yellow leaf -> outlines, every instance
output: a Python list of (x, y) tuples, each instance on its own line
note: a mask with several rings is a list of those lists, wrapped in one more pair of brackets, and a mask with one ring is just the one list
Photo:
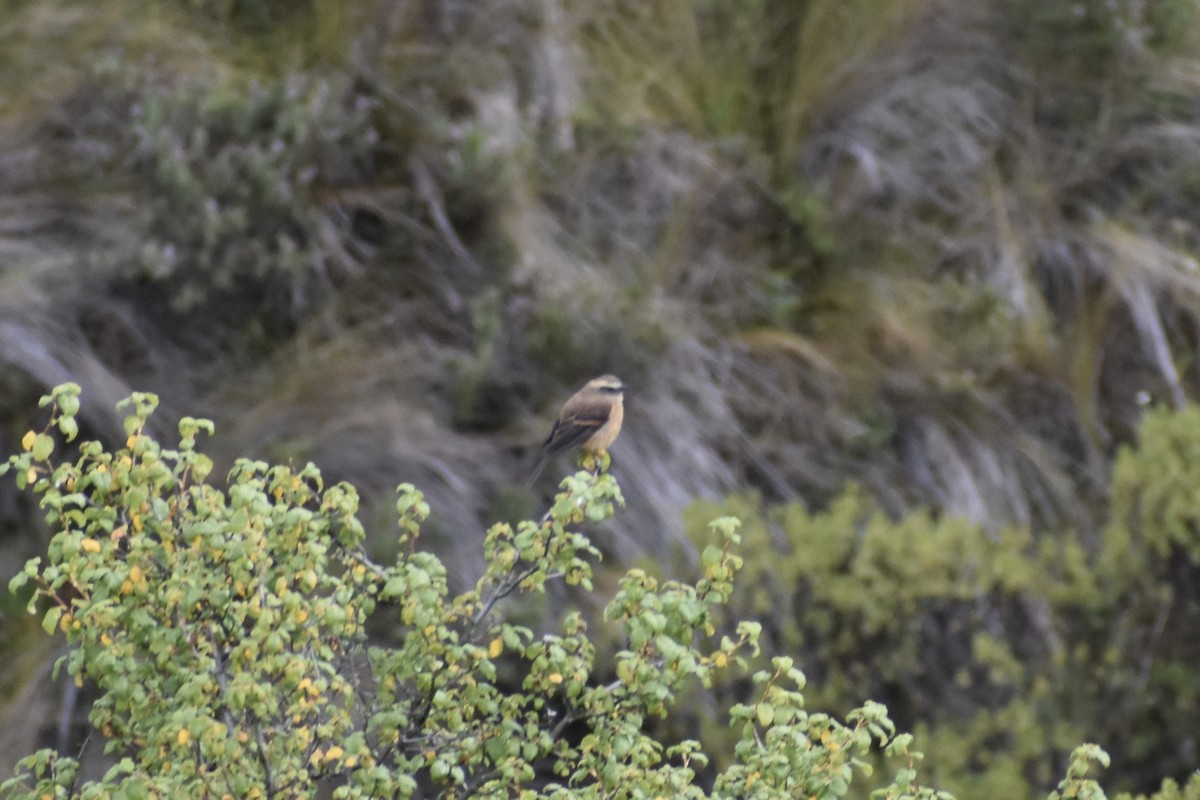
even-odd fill
[(91, 553), (99, 553), (101, 549), (101, 545), (96, 539), (88, 537), (83, 539), (81, 542), (81, 548), (84, 552)]
[(27, 452), (31, 450), (34, 443), (38, 435), (33, 430), (29, 430), (22, 438), (21, 443), (23, 450)]
[(334, 745), (326, 752), (325, 759), (330, 761), (338, 759), (344, 754), (344, 750), (340, 746)]
[(503, 651), (503, 642), (501, 637), (496, 637), (490, 642), (488, 650), (489, 657), (494, 658), (498, 657)]
[(549, 675), (549, 681), (553, 684), (560, 684), (563, 680), (563, 676), (559, 673), (556, 672)]
[(186, 728), (181, 728), (177, 735), (177, 743), (181, 746), (186, 745), (190, 739), (190, 734)]

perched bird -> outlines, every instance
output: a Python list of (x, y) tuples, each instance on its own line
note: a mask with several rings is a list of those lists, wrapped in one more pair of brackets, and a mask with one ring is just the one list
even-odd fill
[(590, 381), (564, 403), (559, 416), (542, 446), (539, 461), (526, 485), (532, 485), (550, 458), (563, 450), (576, 446), (592, 456), (606, 452), (620, 431), (623, 419), (623, 395), (625, 387), (618, 377), (611, 375), (604, 375)]

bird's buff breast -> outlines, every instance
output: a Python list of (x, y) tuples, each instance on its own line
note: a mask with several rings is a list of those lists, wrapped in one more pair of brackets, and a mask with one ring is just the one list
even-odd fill
[(620, 431), (623, 419), (623, 401), (618, 397), (605, 423), (590, 437), (581, 445), (581, 449), (592, 454), (607, 450), (617, 436)]

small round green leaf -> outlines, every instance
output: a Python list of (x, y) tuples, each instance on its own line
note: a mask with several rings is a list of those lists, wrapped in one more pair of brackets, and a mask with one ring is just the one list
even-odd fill
[(47, 434), (43, 433), (37, 436), (34, 441), (31, 448), (31, 453), (34, 459), (38, 461), (46, 461), (53, 450), (54, 446), (54, 438)]

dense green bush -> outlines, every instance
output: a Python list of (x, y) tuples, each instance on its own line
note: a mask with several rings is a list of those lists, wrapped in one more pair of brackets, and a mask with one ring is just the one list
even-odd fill
[(1047, 4), (1021, 0), (1012, 4), (1008, 22), (1025, 55), (1044, 75), (1081, 82), (1094, 80), (1096, 75), (1126, 81), (1133, 75), (1140, 76), (1135, 63), (1150, 52), (1171, 51), (1187, 45), (1195, 15), (1195, 5), (1187, 0), (1160, 0), (1150, 3), (1103, 0), (1081, 0), (1068, 4)]
[(171, 302), (182, 311), (229, 294), (234, 287), (256, 286), (279, 311), (291, 315), (313, 301), (317, 288), (350, 266), (334, 222), (325, 216), (326, 195), (341, 185), (362, 182), (371, 171), (378, 135), (372, 126), (370, 98), (354, 91), (348, 79), (319, 79), (299, 73), (278, 84), (229, 85), (215, 79), (180, 80), (176, 85), (140, 87), (130, 130), (130, 169), (156, 199), (148, 225), (155, 237), (144, 244), (138, 266), (142, 274), (169, 287)]
[[(483, 543), (488, 568), (473, 590), (451, 597), (442, 563), (414, 546), (428, 507), (412, 485), (399, 487), (400, 553), (393, 564), (378, 564), (364, 550), (355, 489), (345, 483), (326, 487), (313, 465), (298, 469), (239, 460), (224, 490), (208, 482), (213, 463), (195, 447), (212, 423), (184, 417), (177, 449), (164, 448), (144, 431), (158, 399), (149, 393), (132, 395), (125, 447), (110, 452), (97, 442), (83, 442), (76, 460), (56, 460), (54, 428), (72, 440), (78, 431), (79, 387), (65, 384), (43, 399), (52, 414), (44, 431), (30, 431), (3, 469), (36, 494), (54, 531), (44, 564), (36, 558), (12, 581), (13, 588), (36, 587), (29, 600), (48, 633), (62, 630), (72, 648), (58, 665), (100, 689), (90, 718), (116, 762), (101, 780), (79, 782), (77, 762), (47, 749), (28, 757), (2, 789), (13, 797), (296, 797), (330, 786), (337, 797), (468, 796), (701, 797), (696, 772), (710, 761), (693, 740), (666, 745), (644, 732), (646, 720), (669, 715), (683, 686), (729, 671), (746, 678), (745, 655), (756, 651), (760, 625), (740, 622), (732, 635), (715, 638), (714, 613), (730, 595), (739, 565), (737, 522), (726, 518), (711, 524), (719, 543), (703, 550), (703, 576), (694, 585), (658, 581), (640, 569), (623, 577), (604, 614), (623, 631), (624, 646), (611, 666), (594, 664), (595, 650), (580, 612), (565, 613), (559, 633), (542, 633), (499, 620), (498, 605), (513, 593), (541, 593), (552, 579), (590, 592), (594, 547), (574, 527), (608, 518), (623, 500), (614, 479), (602, 471), (571, 476), (542, 521), (495, 525)], [(727, 710), (737, 741), (712, 787), (714, 797), (843, 796), (867, 767), (867, 754), (880, 750), (900, 763), (878, 797), (937, 797), (916, 783), (910, 735), (897, 733), (883, 706), (871, 701), (840, 719), (805, 709), (803, 673), (783, 655), (752, 676), (753, 691)], [(365, 628), (377, 614), (394, 623), (372, 643)]]
[(962, 520), (919, 512), (892, 521), (860, 490), (851, 488), (819, 514), (792, 503), (763, 512), (754, 497), (734, 498), (722, 505), (702, 504), (694, 510), (692, 529), (704, 541), (699, 519), (724, 512), (742, 518), (747, 562), (726, 611), (765, 620), (761, 643), (766, 654), (796, 654), (815, 684), (808, 696), (817, 708), (835, 708), (864, 693), (888, 704), (902, 726), (916, 728), (930, 753), (929, 766), (939, 782), (961, 798), (1027, 797), (1052, 783), (1074, 744), (1084, 738), (1099, 741), (1113, 756), (1116, 786), (1146, 790), (1166, 775), (1185, 776), (1195, 768), (1196, 710), (1200, 705), (1200, 639), (1200, 514), (1195, 487), (1200, 484), (1200, 409), (1155, 411), (1144, 422), (1138, 447), (1122, 449), (1115, 463), (1111, 521), (1096, 538), (1068, 531), (1036, 535), (1024, 527), (988, 531)]
[[(14, 580), (49, 633), (63, 631), (72, 647), (57, 666), (100, 689), (90, 721), (106, 737), (114, 765), (101, 780), (80, 782), (77, 761), (45, 749), (25, 758), (2, 790), (11, 797), (293, 797), (327, 786), (338, 796), (701, 796), (728, 797), (858, 796), (873, 763), (895, 761), (873, 798), (950, 797), (917, 784), (912, 736), (898, 733), (884, 706), (872, 701), (840, 718), (831, 712), (861, 691), (895, 702), (935, 743), (932, 770), (966, 797), (1025, 796), (1065, 766), (1068, 774), (1051, 797), (1104, 798), (1091, 770), (1110, 761), (1095, 744), (1066, 752), (1071, 737), (1128, 729), (1131, 739), (1116, 744), (1125, 763), (1175, 770), (1193, 730), (1196, 597), (1179, 594), (1196, 568), (1186, 455), (1200, 449), (1200, 412), (1152, 415), (1141, 448), (1118, 459), (1116, 520), (1099, 547), (1012, 530), (991, 536), (967, 524), (920, 515), (890, 523), (853, 489), (822, 515), (789, 505), (766, 519), (745, 501), (731, 503), (751, 524), (724, 517), (709, 524), (697, 582), (659, 581), (640, 568), (625, 574), (603, 615), (621, 631), (622, 650), (602, 664), (580, 611), (565, 613), (558, 633), (536, 634), (497, 613), (510, 595), (541, 595), (551, 580), (591, 592), (594, 546), (575, 527), (605, 520), (623, 500), (615, 481), (602, 470), (569, 477), (542, 521), (494, 525), (483, 544), (488, 566), (473, 590), (452, 597), (439, 559), (415, 547), (428, 506), (412, 485), (398, 489), (400, 553), (393, 564), (378, 564), (366, 553), (352, 485), (324, 486), (318, 471), (239, 460), (224, 490), (208, 482), (213, 463), (195, 447), (212, 423), (184, 417), (177, 449), (165, 449), (144, 431), (158, 398), (133, 394), (123, 449), (84, 441), (76, 461), (55, 459), (59, 433), (74, 440), (80, 389), (69, 383), (42, 399), (52, 412), (45, 430), (29, 432), (1, 470), (38, 496), (54, 533), (44, 562), (34, 558)], [(689, 737), (654, 738), (676, 722), (695, 723), (678, 701), (699, 688), (721, 695), (729, 726), (716, 751)], [(1195, 800), (1200, 778), (1181, 788), (1168, 780), (1154, 798)], [(1175, 623), (1141, 629), (1144, 614), (1164, 602)], [(795, 652), (819, 681), (812, 687), (786, 652)], [(764, 644), (769, 661), (750, 674)], [(746, 612), (766, 623), (729, 621)], [(786, 536), (786, 559), (771, 534)]]

